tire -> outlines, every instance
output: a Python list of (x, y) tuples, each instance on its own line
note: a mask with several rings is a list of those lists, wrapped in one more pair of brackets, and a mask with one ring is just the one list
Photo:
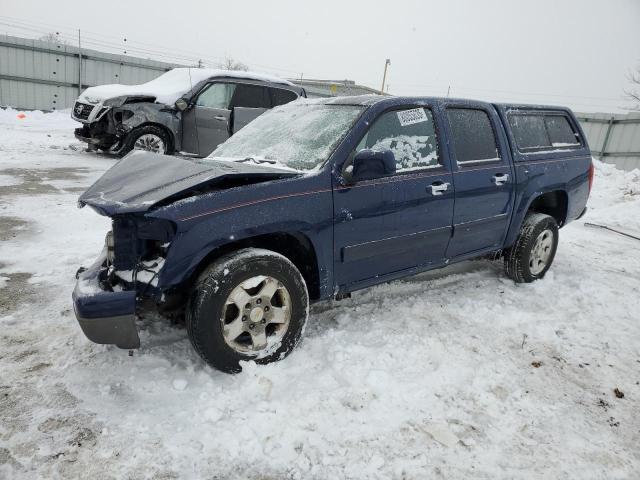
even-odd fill
[[(123, 156), (130, 152), (131, 150), (138, 149), (150, 151), (161, 154), (172, 154), (172, 143), (166, 131), (159, 127), (151, 125), (147, 125), (133, 130), (126, 136), (123, 142), (122, 148), (118, 151), (118, 155)], [(138, 148), (136, 144), (139, 140), (143, 143), (148, 144), (150, 148)], [(160, 145), (158, 150), (152, 150), (150, 145)]]
[(504, 270), (506, 275), (518, 283), (528, 283), (544, 277), (551, 265), (555, 256), (559, 239), (558, 226), (554, 218), (548, 215), (539, 213), (531, 213), (526, 216), (514, 245), (505, 252), (504, 259)]
[(187, 304), (185, 321), (191, 343), (203, 360), (216, 369), (229, 373), (241, 372), (240, 362), (252, 360), (264, 364), (283, 359), (294, 349), (301, 337), (308, 317), (309, 299), (306, 284), (298, 269), (285, 257), (269, 250), (248, 248), (224, 256), (214, 262), (200, 275), (191, 292)]

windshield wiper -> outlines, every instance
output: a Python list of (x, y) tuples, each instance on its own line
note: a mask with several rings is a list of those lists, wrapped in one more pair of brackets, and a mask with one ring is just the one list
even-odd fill
[(258, 164), (265, 163), (272, 164), (276, 164), (277, 162), (273, 160), (265, 159), (256, 159), (252, 157), (246, 157), (246, 158), (239, 160), (236, 161), (240, 163), (247, 162), (253, 162)]

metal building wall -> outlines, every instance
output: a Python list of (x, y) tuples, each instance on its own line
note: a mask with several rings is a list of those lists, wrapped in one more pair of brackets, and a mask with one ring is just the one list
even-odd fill
[(52, 110), (70, 108), (81, 90), (91, 86), (114, 83), (133, 84), (144, 83), (179, 65), (140, 58), (106, 53), (94, 50), (82, 49), (82, 75), (79, 75), (79, 56), (77, 47), (73, 46), (5, 35), (0, 35), (0, 105), (24, 109)]
[(605, 162), (614, 164), (619, 168), (627, 170), (640, 169), (640, 113), (618, 114), (587, 114), (581, 113), (576, 115), (584, 131), (594, 156)]
[[(79, 83), (79, 61), (78, 48), (74, 46), (4, 35), (0, 35), (0, 106), (9, 106), (22, 109), (52, 110), (70, 108), (81, 90), (91, 86), (116, 83), (129, 84), (138, 84), (146, 82), (179, 65), (123, 55), (111, 54), (94, 50), (82, 49), (82, 75)], [(595, 156), (606, 162), (615, 164), (620, 168), (629, 170), (640, 167), (640, 113), (631, 113), (626, 115), (598, 114), (577, 114)], [(352, 81), (306, 80), (291, 80), (295, 83), (307, 89), (310, 96), (358, 95), (378, 92), (373, 89), (357, 85)]]

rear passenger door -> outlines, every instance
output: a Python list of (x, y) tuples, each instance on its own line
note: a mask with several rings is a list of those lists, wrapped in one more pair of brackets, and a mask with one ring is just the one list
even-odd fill
[(455, 204), (453, 218), (453, 234), (447, 250), (447, 257), (452, 258), (500, 248), (508, 227), (513, 200), (514, 179), (512, 169), (512, 164), (503, 129), (498, 116), (493, 107), (484, 104), (472, 105), (465, 103), (448, 102), (445, 112), (450, 141), (449, 145), (452, 156), (453, 182), (455, 189)]
[(269, 89), (266, 86), (240, 83), (236, 87), (231, 103), (231, 107), (233, 111), (233, 124), (232, 133), (235, 133), (263, 113), (272, 106)]

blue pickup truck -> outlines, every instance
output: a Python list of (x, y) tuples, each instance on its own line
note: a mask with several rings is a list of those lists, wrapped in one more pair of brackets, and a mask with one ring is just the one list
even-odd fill
[(80, 269), (73, 299), (76, 316), (85, 335), (92, 341), (132, 350), (140, 345), (135, 319), (150, 304), (162, 314), (184, 318), (191, 344), (208, 364), (227, 372), (238, 372), (242, 359), (266, 363), (284, 358), (297, 345), (305, 326), (310, 302), (347, 296), (356, 290), (472, 258), (490, 255), (504, 258), (505, 274), (518, 283), (541, 279), (552, 264), (558, 242), (558, 229), (584, 214), (593, 178), (591, 154), (583, 132), (570, 109), (544, 106), (495, 104), (457, 99), (364, 96), (298, 101), (270, 110), (218, 147), (208, 158), (196, 160), (138, 151), (122, 159), (82, 195), (78, 201), (113, 219), (102, 254), (89, 269)]

